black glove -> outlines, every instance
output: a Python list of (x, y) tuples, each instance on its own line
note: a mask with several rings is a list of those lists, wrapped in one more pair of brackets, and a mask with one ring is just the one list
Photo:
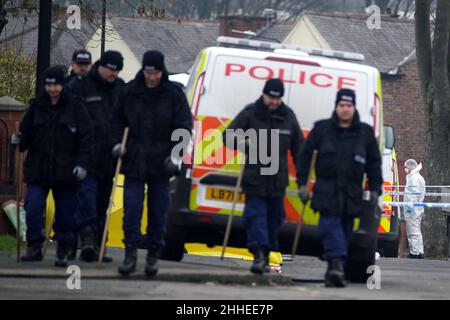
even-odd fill
[(124, 148), (122, 152), (121, 148), (121, 144), (119, 143), (113, 147), (112, 152), (113, 157), (117, 158), (122, 157), (126, 154), (126, 148)]
[(305, 204), (309, 201), (311, 197), (309, 191), (308, 191), (306, 186), (300, 186), (299, 190), (299, 194), (300, 200), (301, 200), (303, 204)]
[(164, 163), (165, 167), (165, 171), (172, 176), (177, 175), (180, 173), (182, 165), (182, 160), (180, 159), (174, 159), (170, 156), (166, 158)]

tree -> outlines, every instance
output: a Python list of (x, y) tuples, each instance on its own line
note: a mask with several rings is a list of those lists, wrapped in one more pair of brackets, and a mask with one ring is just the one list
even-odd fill
[(29, 99), (34, 95), (35, 83), (35, 78), (29, 76), (36, 74), (36, 67), (34, 59), (28, 59), (16, 48), (12, 47), (0, 48), (0, 96), (9, 96), (23, 103), (28, 103)]
[[(415, 18), (417, 63), (427, 118), (426, 152), (425, 165), (427, 184), (432, 185), (443, 185), (448, 184), (450, 176), (450, 139), (450, 93), (449, 70), (450, 2), (446, 0), (438, 0), (437, 4), (433, 39), (430, 20), (431, 0), (415, 0)], [(439, 257), (448, 257), (447, 222), (446, 216), (441, 210), (431, 209), (426, 212), (423, 223), (424, 229), (424, 239), (425, 251), (428, 256)]]

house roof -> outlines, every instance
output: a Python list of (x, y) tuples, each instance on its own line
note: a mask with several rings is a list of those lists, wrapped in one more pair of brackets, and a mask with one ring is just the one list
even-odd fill
[(166, 57), (165, 61), (167, 69), (171, 73), (182, 73), (188, 71), (192, 65), (199, 51), (206, 47), (215, 45), (217, 37), (219, 36), (219, 22), (204, 22), (172, 20), (155, 20), (140, 18), (133, 18), (113, 17), (111, 22), (115, 29), (133, 52), (137, 59), (141, 60), (145, 52), (152, 49), (161, 51)]
[(274, 24), (270, 26), (267, 30), (261, 32), (259, 35), (260, 36), (268, 38), (275, 39), (281, 42), (285, 39), (290, 32), (295, 26), (294, 24), (290, 23), (274, 23)]
[[(55, 19), (52, 24), (52, 34), (51, 39), (52, 43), (51, 50), (51, 64), (54, 65), (58, 64), (63, 65), (67, 65), (71, 58), (74, 50), (85, 47), (88, 41), (96, 31), (96, 27), (84, 20), (81, 21), (81, 30), (75, 29), (69, 30), (64, 19), (62, 20)], [(31, 16), (26, 18), (22, 17), (8, 17), (8, 22), (0, 36), (0, 47), (14, 46), (22, 51), (26, 57), (36, 59), (38, 40), (38, 16)]]
[[(96, 26), (84, 20), (81, 21), (81, 29), (77, 29), (69, 30), (66, 25), (66, 21), (64, 20), (58, 23), (54, 28), (52, 37), (51, 58), (52, 64), (67, 65), (71, 60), (73, 53), (76, 49), (85, 48), (89, 50), (87, 44), (97, 30)], [(97, 46), (101, 46), (99, 42)]]
[[(376, 67), (383, 73), (395, 73), (400, 64), (415, 50), (415, 34), (413, 21), (382, 16), (381, 23), (381, 29), (368, 29), (366, 22), (369, 16), (362, 14), (349, 14), (305, 12), (304, 14), (330, 46), (334, 50), (359, 52), (365, 55), (366, 59), (364, 63)], [(147, 50), (154, 49), (160, 50), (166, 57), (166, 64), (170, 73), (179, 73), (186, 72), (192, 65), (198, 52), (202, 49), (216, 44), (216, 39), (219, 35), (219, 21), (209, 21), (154, 20), (146, 18), (113, 17), (109, 20), (139, 61)], [(97, 28), (88, 22), (82, 21), (82, 30), (68, 30), (64, 23), (54, 20), (52, 32), (51, 64), (67, 64), (74, 50), (81, 47), (85, 47), (95, 32)], [(8, 17), (9, 22), (0, 36), (0, 47), (13, 44), (17, 47), (21, 47), (26, 56), (36, 55), (38, 16), (33, 16), (26, 19), (22, 17)], [(274, 24), (267, 30), (261, 32), (260, 36), (283, 41), (296, 24), (280, 23)]]
[(381, 29), (369, 29), (366, 22), (370, 16), (366, 15), (320, 14), (307, 12), (306, 16), (330, 46), (334, 50), (348, 51), (361, 53), (365, 55), (366, 59), (364, 63), (375, 67), (383, 73), (389, 73), (396, 70), (401, 62), (412, 53), (415, 48), (415, 27), (413, 21), (404, 19), (397, 19), (386, 16), (382, 16), (381, 21)]
[(28, 57), (35, 55), (37, 50), (38, 26), (38, 16), (22, 17), (23, 16), (16, 17), (8, 16), (7, 18), (8, 22), (5, 26), (0, 36), (0, 46), (1, 48), (13, 46), (19, 49)]

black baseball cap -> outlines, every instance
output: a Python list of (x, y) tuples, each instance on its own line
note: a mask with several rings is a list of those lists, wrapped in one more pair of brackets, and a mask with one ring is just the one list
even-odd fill
[(88, 50), (84, 49), (78, 49), (80, 50), (75, 50), (72, 56), (72, 60), (74, 63), (83, 64), (91, 64), (92, 62), (92, 56), (90, 52)]

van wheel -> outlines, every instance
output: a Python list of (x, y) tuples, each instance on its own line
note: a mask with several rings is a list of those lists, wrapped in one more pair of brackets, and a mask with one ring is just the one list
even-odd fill
[(184, 230), (170, 222), (170, 217), (167, 222), (167, 230), (165, 240), (166, 244), (162, 251), (161, 255), (161, 259), (165, 260), (174, 261), (178, 262), (181, 261), (185, 252), (185, 246), (184, 248), (185, 243), (183, 235)]
[(178, 262), (181, 261), (185, 252), (184, 243), (182, 240), (173, 238), (166, 238), (166, 244), (163, 250), (161, 255), (161, 259), (165, 260), (174, 261)]

